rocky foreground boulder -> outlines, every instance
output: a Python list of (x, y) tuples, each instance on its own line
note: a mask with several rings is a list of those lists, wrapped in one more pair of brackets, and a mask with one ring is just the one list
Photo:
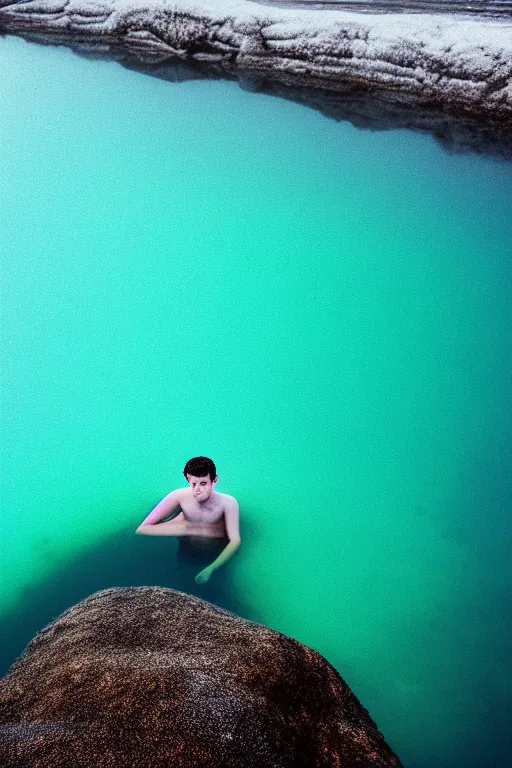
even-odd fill
[(112, 588), (98, 592), (65, 612), (36, 636), (0, 684), (0, 764), (5, 768), (67, 768), (99, 768), (216, 767), (259, 768), (401, 766), (372, 719), (333, 667), (320, 654), (292, 639), (184, 593), (159, 587)]

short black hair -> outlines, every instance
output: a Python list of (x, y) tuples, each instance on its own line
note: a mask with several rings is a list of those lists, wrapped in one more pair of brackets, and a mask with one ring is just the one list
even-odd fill
[(209, 458), (202, 456), (191, 458), (185, 465), (183, 473), (186, 478), (188, 473), (196, 477), (202, 477), (209, 475), (212, 482), (213, 482), (217, 474), (214, 462)]

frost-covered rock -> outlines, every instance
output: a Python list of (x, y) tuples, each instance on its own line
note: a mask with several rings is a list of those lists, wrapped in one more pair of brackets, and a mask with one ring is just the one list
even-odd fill
[(374, 768), (401, 765), (370, 717), (335, 669), (318, 653), (292, 639), (184, 593), (158, 587), (114, 588), (94, 594), (64, 613), (35, 637), (0, 685), (0, 764), (5, 768), (28, 766), (91, 768), (163, 768), (168, 765), (189, 768)]
[(280, 8), (239, 0), (21, 0), (0, 0), (0, 23), (7, 30), (23, 33), (38, 32), (73, 43), (101, 43), (108, 46), (121, 46), (142, 61), (155, 63), (178, 59), (205, 63), (229, 75), (256, 77), (295, 86), (304, 86), (336, 92), (351, 87), (369, 89), (420, 105), (435, 105), (454, 114), (485, 115), (497, 120), (512, 119), (512, 25), (511, 20), (428, 14), (374, 14), (335, 10)]

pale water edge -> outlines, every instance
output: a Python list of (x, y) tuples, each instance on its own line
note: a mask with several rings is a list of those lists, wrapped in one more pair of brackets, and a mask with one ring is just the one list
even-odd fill
[[(230, 82), (167, 83), (104, 61), (85, 61), (63, 48), (39, 47), (8, 37), (0, 42), (3, 109), (1, 120), (2, 360), (2, 582), (6, 621), (20, 630), (9, 646), (9, 664), (27, 640), (16, 622), (38, 594), (38, 627), (53, 618), (57, 591), (65, 608), (89, 591), (118, 583), (139, 565), (155, 584), (173, 558), (171, 542), (144, 542), (130, 533), (161, 496), (184, 481), (181, 469), (191, 455), (210, 454), (220, 470), (218, 490), (234, 494), (241, 504), (243, 545), (231, 570), (232, 585), (248, 615), (317, 649), (338, 668), (408, 768), (494, 768), (507, 765), (510, 692), (510, 526), (512, 166), (494, 159), (446, 153), (429, 137), (405, 131), (365, 132), (286, 101), (245, 92)], [(111, 535), (117, 543), (118, 558), (103, 555)]]

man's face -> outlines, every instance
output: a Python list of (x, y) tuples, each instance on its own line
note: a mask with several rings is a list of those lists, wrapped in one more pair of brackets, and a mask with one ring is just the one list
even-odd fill
[(207, 476), (201, 477), (197, 477), (187, 473), (187, 478), (193, 493), (195, 499), (199, 502), (204, 502), (209, 498), (212, 492), (214, 483), (217, 482), (217, 476), (215, 477), (213, 483), (208, 474)]

